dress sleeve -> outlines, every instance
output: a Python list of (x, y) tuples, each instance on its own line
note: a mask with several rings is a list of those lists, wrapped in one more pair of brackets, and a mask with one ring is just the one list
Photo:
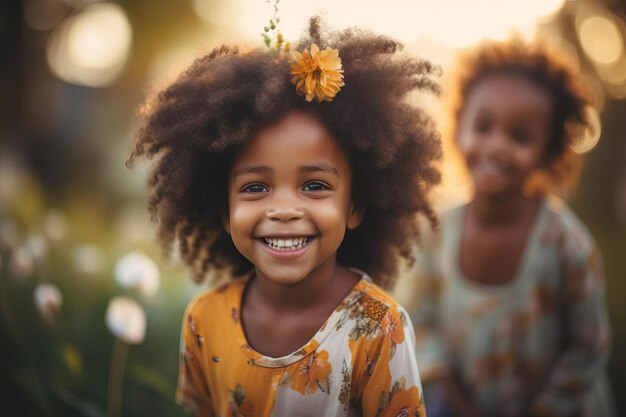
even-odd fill
[(422, 377), (426, 381), (436, 379), (447, 371), (447, 364), (446, 344), (442, 334), (439, 311), (441, 295), (445, 284), (440, 270), (437, 266), (440, 249), (440, 240), (433, 237), (424, 243), (415, 259), (415, 263), (410, 272), (410, 278), (413, 282), (413, 295), (408, 306), (416, 337), (416, 354)]
[(592, 238), (585, 230), (577, 230), (562, 240), (560, 259), (564, 282), (566, 338), (567, 347), (549, 375), (546, 385), (534, 401), (531, 408), (535, 415), (558, 416), (578, 415), (581, 411), (582, 401), (591, 390), (595, 380), (607, 361), (610, 349), (610, 329), (605, 300), (605, 275), (601, 255)]
[(380, 323), (380, 334), (374, 338), (367, 352), (368, 360), (367, 378), (365, 378), (361, 405), (364, 417), (394, 416), (426, 417), (426, 412), (422, 392), (422, 388), (415, 357), (415, 337), (410, 319), (405, 311), (401, 307), (392, 306), (387, 312)]
[(176, 402), (187, 412), (195, 415), (199, 417), (214, 417), (209, 392), (201, 367), (201, 360), (202, 338), (197, 331), (197, 323), (188, 308), (184, 316), (181, 328), (181, 342), (179, 362), (179, 373), (178, 382), (176, 390)]

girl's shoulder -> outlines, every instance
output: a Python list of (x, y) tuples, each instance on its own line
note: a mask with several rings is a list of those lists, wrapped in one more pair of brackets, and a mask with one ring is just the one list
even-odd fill
[(546, 247), (554, 247), (562, 265), (565, 269), (578, 271), (593, 266), (600, 267), (602, 263), (600, 250), (591, 232), (585, 224), (572, 209), (559, 197), (551, 195), (545, 198), (545, 207), (546, 215), (539, 241), (540, 244)]
[(216, 314), (221, 311), (230, 311), (231, 308), (224, 309), (229, 306), (237, 308), (239, 304), (238, 300), (242, 292), (246, 282), (246, 278), (238, 278), (233, 280), (202, 291), (194, 296), (188, 304), (187, 309), (187, 313), (200, 313), (205, 314), (207, 313)]
[(544, 204), (546, 212), (546, 222), (543, 228), (547, 234), (553, 234), (555, 238), (564, 242), (568, 240), (575, 240), (585, 244), (585, 246), (591, 246), (595, 245), (594, 239), (592, 234), (586, 225), (569, 205), (561, 198), (555, 195), (548, 195), (544, 200)]
[(384, 306), (385, 311), (389, 314), (401, 313), (405, 312), (404, 309), (398, 301), (388, 292), (373, 282), (371, 278), (366, 274), (364, 272), (361, 280), (355, 289), (360, 299), (360, 304), (364, 304), (368, 303), (377, 304)]

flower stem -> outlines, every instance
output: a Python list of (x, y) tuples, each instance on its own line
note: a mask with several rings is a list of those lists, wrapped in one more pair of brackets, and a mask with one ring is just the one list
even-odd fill
[(109, 375), (107, 397), (107, 417), (119, 417), (121, 411), (123, 388), (123, 382), (125, 367), (127, 361), (128, 351), (128, 345), (116, 338), (114, 343), (110, 366), (109, 369)]

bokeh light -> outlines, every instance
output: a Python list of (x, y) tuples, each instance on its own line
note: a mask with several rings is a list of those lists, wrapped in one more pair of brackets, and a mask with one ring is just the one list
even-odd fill
[(61, 291), (56, 285), (48, 283), (42, 283), (37, 285), (34, 292), (34, 302), (42, 317), (48, 324), (52, 324), (55, 316), (61, 308), (63, 303), (63, 299)]
[(602, 66), (600, 65), (596, 66), (596, 70), (602, 79), (604, 81), (612, 85), (617, 86), (622, 85), (626, 83), (626, 55), (621, 55), (618, 60), (611, 65), (607, 66)]
[[(7, 415), (106, 416), (107, 369), (112, 366), (111, 344), (144, 343), (130, 351), (123, 387), (125, 400), (119, 415), (185, 416), (174, 402), (180, 322), (186, 303), (209, 284), (195, 284), (179, 256), (180, 241), (174, 241), (170, 260), (160, 255), (156, 231), (146, 210), (148, 165), (141, 163), (129, 171), (124, 165), (136, 126), (136, 113), (145, 97), (165, 87), (197, 58), (222, 43), (263, 47), (261, 33), (274, 13), (274, 0), (164, 0), (155, 2), (99, 0), (10, 0), (0, 7), (0, 27), (5, 35), (5, 71), (3, 143), (0, 147), (0, 308), (0, 339), (19, 343), (6, 343), (5, 362), (0, 363), (0, 414), (4, 415), (5, 398), (17, 405)], [(625, 274), (626, 187), (624, 99), (626, 95), (625, 3), (613, 0), (387, 0), (383, 2), (279, 0), (279, 30), (291, 43), (305, 33), (309, 17), (318, 14), (332, 30), (357, 26), (396, 38), (406, 45), (403, 53), (418, 55), (443, 67), (442, 86), (445, 91), (456, 50), (484, 39), (502, 39), (516, 33), (525, 38), (541, 39), (576, 61), (577, 69), (590, 85), (598, 113), (589, 113), (591, 128), (572, 122), (566, 126), (578, 140), (571, 148), (586, 157), (580, 184), (565, 200), (589, 223), (606, 262), (609, 309), (614, 326), (615, 352), (626, 350), (626, 311), (620, 298), (626, 288), (620, 277)], [(450, 135), (446, 135), (444, 102), (434, 95), (417, 94), (411, 96), (436, 122), (444, 143), (443, 181), (431, 194), (437, 213), (470, 201), (474, 187)], [(626, 382), (626, 359), (614, 353), (611, 358), (611, 381), (616, 390)]]
[(585, 111), (588, 127), (575, 122), (569, 121), (565, 123), (565, 129), (574, 137), (574, 141), (571, 147), (573, 151), (579, 154), (584, 154), (589, 152), (596, 147), (599, 142), (601, 133), (601, 125), (599, 117), (595, 109), (588, 107)]
[(157, 265), (151, 258), (140, 252), (131, 252), (121, 257), (116, 264), (114, 268), (114, 275), (118, 283), (127, 288), (135, 288), (143, 295), (149, 297), (153, 296), (158, 292), (160, 281), (160, 273)]
[(112, 297), (108, 304), (105, 315), (105, 322), (109, 330), (119, 339), (125, 343), (132, 345), (140, 344), (144, 342), (146, 331), (146, 315), (142, 306), (132, 298), (124, 295)]
[(624, 48), (622, 36), (619, 28), (609, 15), (592, 14), (584, 7), (579, 13), (576, 23), (578, 36), (584, 53), (591, 59), (597, 63), (602, 64), (610, 64), (616, 62), (620, 57), (624, 55)]
[(76, 14), (63, 21), (50, 37), (47, 47), (47, 53), (48, 63), (53, 74), (66, 82), (93, 87), (103, 87), (109, 85), (116, 80), (121, 73), (127, 60), (132, 41), (132, 30), (124, 11), (120, 6), (110, 3), (97, 3), (86, 7)]

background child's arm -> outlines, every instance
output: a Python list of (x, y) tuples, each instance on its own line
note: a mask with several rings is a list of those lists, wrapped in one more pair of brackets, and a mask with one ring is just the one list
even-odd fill
[(583, 400), (594, 384), (594, 380), (608, 359), (610, 346), (610, 328), (606, 310), (604, 280), (605, 276), (601, 256), (592, 238), (584, 228), (579, 228), (564, 236), (561, 251), (561, 264), (564, 282), (563, 288), (566, 305), (566, 323), (568, 345), (549, 376), (546, 385), (531, 405), (532, 414), (538, 416), (548, 415), (553, 416), (574, 416), (580, 414)]
[(474, 406), (461, 386), (449, 370), (446, 359), (446, 342), (441, 338), (438, 314), (438, 307), (440, 291), (443, 284), (442, 279), (435, 266), (435, 252), (426, 246), (417, 258), (413, 277), (416, 281), (411, 311), (411, 318), (413, 322), (418, 343), (416, 353), (418, 363), (424, 386), (427, 410), (436, 409), (438, 414), (449, 414), (458, 417), (480, 417), (480, 413)]
[(442, 276), (437, 265), (439, 260), (438, 255), (439, 235), (425, 234), (422, 238), (422, 245), (415, 257), (415, 263), (407, 275), (402, 279), (409, 284), (403, 286), (401, 281), (397, 287), (397, 297), (402, 305), (409, 311), (416, 338), (416, 353), (422, 381), (425, 382), (438, 379), (447, 373), (448, 368), (446, 342), (442, 338), (439, 320), (439, 307), (441, 291), (444, 285)]

